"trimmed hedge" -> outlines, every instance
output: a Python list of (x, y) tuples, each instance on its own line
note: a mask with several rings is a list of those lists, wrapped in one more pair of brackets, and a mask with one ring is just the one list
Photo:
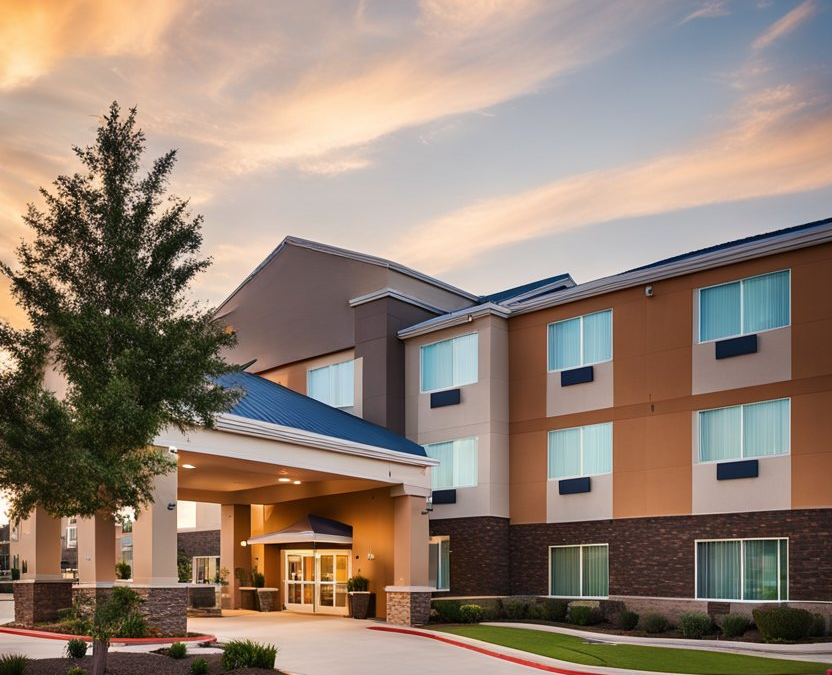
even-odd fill
[(680, 626), (683, 636), (688, 639), (700, 639), (711, 632), (713, 624), (711, 617), (707, 614), (702, 612), (689, 612), (681, 615), (680, 620)]
[(729, 614), (724, 617), (722, 624), (722, 631), (725, 638), (741, 637), (747, 631), (750, 626), (751, 622), (746, 616), (737, 614)]
[(460, 609), (463, 602), (456, 600), (436, 600), (432, 602), (432, 609), (436, 610), (437, 614), (437, 621), (444, 623), (461, 623), (461, 618)]
[(484, 612), (482, 607), (476, 604), (464, 604), (459, 609), (460, 619), (462, 623), (480, 623), (483, 619)]
[(763, 640), (767, 642), (784, 642), (795, 641), (807, 638), (812, 628), (814, 618), (808, 610), (786, 607), (755, 608), (752, 612), (753, 617)]
[(580, 605), (574, 605), (569, 608), (568, 620), (571, 624), (582, 626), (594, 625), (603, 622), (603, 616), (597, 608)]
[(661, 614), (653, 613), (644, 616), (642, 620), (642, 627), (647, 633), (654, 634), (665, 632), (669, 628), (670, 623), (666, 616)]
[(633, 630), (638, 625), (639, 619), (639, 614), (629, 610), (624, 610), (615, 615), (614, 620), (614, 624), (619, 628), (625, 630)]

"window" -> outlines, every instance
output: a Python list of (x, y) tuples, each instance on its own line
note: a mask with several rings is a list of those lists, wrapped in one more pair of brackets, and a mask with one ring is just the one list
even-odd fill
[(775, 400), (704, 411), (699, 411), (699, 462), (708, 462), (730, 460), (788, 454), (790, 443), (790, 399)]
[(77, 548), (77, 525), (72, 524), (67, 526), (66, 535), (66, 548)]
[(429, 457), (440, 460), (440, 465), (431, 468), (432, 476), (432, 488), (436, 490), (476, 486), (478, 481), (477, 457), (478, 453), (478, 440), (475, 436), (456, 440), (425, 445), (425, 451)]
[(700, 289), (699, 294), (699, 341), (704, 342), (754, 333), (790, 325), (790, 271), (786, 270), (778, 272), (752, 277), (738, 281)]
[(310, 397), (337, 408), (350, 408), (354, 406), (354, 379), (355, 363), (354, 359), (314, 369), (308, 371), (307, 392)]
[(439, 590), (450, 590), (449, 572), (450, 556), (450, 541), (448, 536), (438, 536), (436, 537), (431, 537), (429, 543), (429, 586)]
[(612, 310), (603, 311), (553, 323), (548, 325), (548, 370), (553, 371), (569, 369), (612, 360), (612, 342), (611, 338), (612, 322)]
[(580, 597), (603, 598), (609, 595), (608, 544), (598, 544), (596, 545), (564, 546), (550, 547), (550, 595), (573, 598)]
[(421, 392), (426, 392), (451, 388), (476, 383), (478, 379), (478, 333), (473, 333), (421, 347)]
[(548, 437), (548, 476), (550, 480), (611, 473), (612, 469), (612, 423), (601, 424), (550, 431)]
[(696, 542), (696, 580), (697, 598), (703, 599), (765, 601), (788, 601), (788, 539), (777, 539), (759, 539), (700, 541)]
[(197, 556), (192, 558), (192, 579), (193, 583), (206, 584), (219, 583), (219, 578), (220, 560), (219, 556)]

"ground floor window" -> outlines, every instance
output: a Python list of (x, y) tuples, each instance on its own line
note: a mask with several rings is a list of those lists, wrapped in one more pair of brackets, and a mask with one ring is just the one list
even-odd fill
[(609, 596), (608, 544), (594, 544), (592, 545), (566, 546), (550, 546), (550, 595), (574, 598), (578, 597), (601, 598)]
[(448, 536), (439, 536), (430, 538), (429, 547), (429, 585), (439, 590), (450, 590), (450, 577), (449, 573), (450, 557), (450, 541)]
[(219, 583), (220, 556), (197, 556), (193, 558), (192, 570), (193, 576), (193, 583)]
[(702, 541), (696, 542), (696, 586), (697, 598), (760, 601), (788, 601), (788, 539), (757, 539)]

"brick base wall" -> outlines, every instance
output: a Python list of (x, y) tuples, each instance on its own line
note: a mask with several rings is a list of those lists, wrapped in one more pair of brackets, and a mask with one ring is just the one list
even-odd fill
[(15, 615), (15, 623), (27, 627), (32, 627), (38, 623), (54, 621), (59, 618), (58, 614), (60, 610), (72, 607), (72, 580), (65, 581), (52, 581), (16, 582), (12, 584), (13, 588)]
[[(505, 518), (491, 517), (474, 517), (468, 518), (430, 520), (430, 536), (450, 536), (450, 595), (459, 596), (475, 596), (506, 595), (510, 593), (510, 541), (509, 520)], [(449, 593), (441, 593), (436, 596), (441, 597)]]
[(418, 625), (427, 623), (430, 617), (430, 606), (431, 596), (430, 592), (387, 591), (386, 596), (386, 622), (395, 625)]
[[(832, 601), (832, 509), (801, 510), (691, 516), (676, 516), (564, 523), (512, 525), (510, 529), (511, 571), (511, 595), (544, 595), (548, 593), (549, 546), (600, 543), (609, 543), (609, 596), (635, 596), (690, 599), (695, 598), (695, 543), (696, 539), (775, 537), (787, 537), (789, 541), (789, 596), (791, 601)], [(454, 565), (452, 561), (451, 570), (453, 580)]]
[(207, 530), (205, 531), (183, 532), (177, 533), (177, 550), (191, 558), (197, 556), (220, 556), (220, 530)]
[[(188, 586), (183, 585), (174, 587), (150, 587), (144, 586), (130, 587), (145, 601), (139, 606), (139, 611), (146, 620), (151, 631), (154, 635), (165, 636), (184, 636), (187, 631)], [(73, 600), (81, 596), (88, 598), (94, 603), (106, 601), (112, 592), (112, 588), (74, 587), (72, 591)]]

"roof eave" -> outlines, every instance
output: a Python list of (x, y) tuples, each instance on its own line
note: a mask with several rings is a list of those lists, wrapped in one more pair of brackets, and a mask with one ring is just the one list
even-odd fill
[(489, 302), (474, 307), (462, 309), (409, 327), (401, 330), (397, 334), (400, 339), (407, 339), (464, 324), (483, 317), (491, 315), (506, 319), (512, 314), (512, 310), (500, 305)]

